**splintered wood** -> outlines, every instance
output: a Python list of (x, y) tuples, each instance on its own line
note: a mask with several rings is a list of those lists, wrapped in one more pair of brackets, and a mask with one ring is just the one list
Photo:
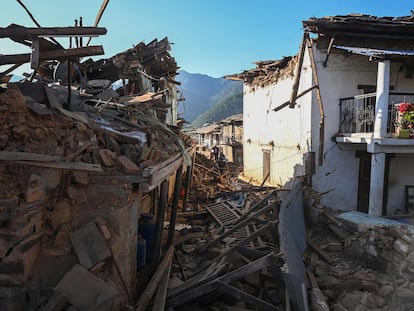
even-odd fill
[(236, 166), (230, 163), (223, 168), (219, 167), (216, 162), (210, 160), (202, 154), (196, 153), (192, 187), (190, 194), (190, 201), (196, 202), (201, 201), (202, 202), (215, 197), (222, 192), (228, 192), (235, 191), (238, 171)]
[[(277, 222), (278, 208), (277, 191), (272, 191), (254, 201), (250, 209), (246, 210), (242, 204), (237, 207), (231, 205), (231, 199), (201, 206), (201, 209), (206, 209), (211, 216), (209, 223), (204, 224), (210, 229), (200, 232), (204, 234), (204, 238), (191, 239), (176, 246), (176, 259), (173, 264), (172, 277), (173, 281), (167, 293), (166, 302), (167, 307), (179, 308), (185, 305), (195, 309), (206, 310), (215, 306), (225, 306), (229, 310), (235, 309), (248, 310), (257, 307), (261, 310), (284, 310), (285, 299), (283, 281), (280, 274), (280, 269), (283, 263), (278, 245)], [(206, 171), (210, 172), (214, 170), (204, 166)]]

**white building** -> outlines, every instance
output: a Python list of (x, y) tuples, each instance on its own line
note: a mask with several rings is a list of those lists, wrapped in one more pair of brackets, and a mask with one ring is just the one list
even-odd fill
[(244, 175), (260, 180), (267, 179), (267, 184), (282, 186), (293, 177), (308, 176), (314, 190), (323, 193), (322, 204), (345, 211), (357, 210), (376, 215), (390, 215), (409, 212), (405, 190), (414, 184), (414, 139), (398, 139), (395, 122), (398, 117), (397, 103), (414, 102), (414, 24), (411, 17), (392, 18), (379, 18), (363, 15), (351, 15), (309, 19), (303, 22), (304, 36), (300, 51), (296, 57), (287, 57), (279, 61), (258, 62), (256, 68), (227, 78), (244, 80), (244, 102), (243, 113), (244, 135)]

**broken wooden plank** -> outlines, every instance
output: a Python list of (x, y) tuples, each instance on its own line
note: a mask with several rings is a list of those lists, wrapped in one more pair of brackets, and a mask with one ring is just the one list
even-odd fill
[(159, 196), (157, 214), (156, 222), (155, 226), (154, 243), (153, 249), (150, 258), (152, 259), (151, 270), (152, 274), (156, 269), (160, 261), (161, 251), (161, 243), (163, 230), (163, 226), (165, 217), (168, 200), (168, 194), (169, 188), (168, 184), (169, 184), (167, 180), (164, 180), (161, 184), (159, 188)]
[(170, 276), (171, 268), (171, 264), (170, 264), (167, 269), (164, 273), (160, 281), (160, 285), (159, 285), (154, 299), (154, 303), (152, 309), (154, 311), (161, 311), (165, 310), (166, 295), (167, 293), (168, 287), (168, 283)]
[(43, 162), (39, 161), (14, 161), (14, 163), (17, 163), (25, 165), (31, 165), (40, 167), (44, 167), (56, 169), (73, 170), (85, 171), (92, 172), (103, 172), (101, 165), (97, 164), (93, 164), (81, 162), (53, 162), (47, 161)]
[(174, 252), (174, 247), (175, 246), (171, 245), (157, 269), (144, 291), (140, 297), (136, 306), (136, 311), (142, 311), (146, 310), (146, 308), (151, 299), (155, 292), (161, 279), (165, 272), (171, 265)]
[(140, 184), (140, 192), (148, 192), (156, 188), (162, 181), (166, 179), (176, 171), (183, 163), (183, 158), (181, 154), (178, 154), (173, 157), (156, 166), (145, 168), (143, 174), (144, 177), (148, 177), (149, 181), (147, 184)]
[(25, 27), (12, 24), (5, 28), (0, 28), (0, 38), (17, 37), (21, 39), (25, 39), (30, 40), (34, 37), (67, 37), (74, 36), (78, 37), (83, 36), (88, 36), (86, 37), (94, 36), (105, 35), (107, 32), (106, 28), (102, 27), (47, 27), (37, 28)]
[(247, 293), (237, 288), (227, 284), (221, 281), (217, 281), (216, 283), (218, 287), (218, 290), (237, 299), (245, 302), (249, 305), (254, 306), (260, 310), (278, 311), (282, 311), (282, 309), (254, 296)]
[(278, 191), (283, 190), (288, 190), (290, 189), (286, 189), (282, 188), (284, 189), (276, 189), (267, 195), (252, 207), (242, 216), (235, 222), (235, 225), (249, 217), (249, 216), (257, 211), (257, 210), (262, 208), (264, 204), (265, 205), (269, 205), (268, 202), (268, 200), (274, 196), (278, 197), (277, 196)]
[(221, 281), (225, 283), (229, 283), (233, 281), (237, 280), (246, 275), (260, 270), (274, 263), (275, 255), (271, 253), (250, 263), (226, 274), (215, 279), (207, 283), (197, 287), (190, 289), (191, 290), (186, 289), (179, 293), (175, 296), (167, 300), (167, 306), (171, 306), (174, 307), (185, 303), (204, 295), (209, 293), (217, 289), (217, 281)]
[(235, 244), (232, 248), (230, 248), (223, 252), (215, 258), (214, 257), (213, 261), (216, 261), (221, 258), (226, 256), (231, 252), (235, 251), (237, 246), (242, 246), (247, 244), (258, 238), (261, 235), (267, 232), (272, 227), (278, 222), (276, 221), (274, 222), (270, 222), (256, 231), (250, 234), (246, 237), (240, 241)]
[(186, 292), (200, 286), (212, 281), (216, 279), (219, 274), (223, 272), (226, 267), (225, 259), (224, 258), (219, 262), (214, 262), (207, 270), (203, 271), (195, 276), (192, 277), (185, 282), (181, 285), (168, 291), (167, 294), (168, 299), (170, 298)]
[(37, 161), (41, 162), (58, 161), (56, 162), (65, 160), (65, 158), (64, 157), (56, 156), (52, 156), (47, 154), (43, 154), (24, 152), (2, 151), (0, 151), (0, 160), (9, 161)]
[(309, 246), (310, 246), (325, 260), (329, 263), (331, 263), (335, 260), (332, 257), (323, 250), (316, 245), (310, 238), (307, 238), (307, 242)]
[(113, 184), (111, 185), (117, 184), (134, 183), (138, 184), (142, 183), (146, 183), (148, 182), (148, 178), (141, 176), (143, 175), (137, 174), (120, 174), (112, 173), (105, 174), (107, 173), (99, 174), (91, 174), (93, 173), (89, 174), (90, 181), (91, 183), (100, 184)]
[(313, 272), (308, 269), (307, 273), (309, 281), (311, 285), (311, 296), (312, 310), (319, 311), (328, 311), (330, 310), (327, 302), (325, 297), (322, 293), (320, 289), (314, 274), (313, 273)]
[(171, 205), (171, 211), (170, 218), (168, 235), (167, 242), (167, 247), (169, 247), (172, 243), (173, 245), (175, 230), (176, 219), (178, 207), (178, 203), (180, 195), (181, 188), (182, 182), (182, 167), (181, 165), (177, 171), (176, 171), (174, 188), (173, 197)]
[[(248, 217), (244, 217), (244, 220), (240, 222), (229, 230), (224, 233), (220, 236), (209, 243), (209, 247), (213, 246), (217, 244), (223, 240), (224, 238), (229, 236), (236, 231), (247, 224), (254, 219), (277, 206), (278, 202), (274, 202), (257, 211)], [(240, 220), (241, 218), (237, 219)]]
[[(38, 61), (51, 60), (63, 60), (77, 58), (81, 57), (99, 55), (103, 55), (104, 51), (102, 46), (92, 46), (88, 47), (84, 47), (67, 49), (52, 50), (46, 51), (38, 50), (35, 52), (36, 56), (35, 56)], [(32, 53), (26, 53), (24, 54), (4, 55), (0, 55), (0, 65), (27, 63), (32, 61)]]

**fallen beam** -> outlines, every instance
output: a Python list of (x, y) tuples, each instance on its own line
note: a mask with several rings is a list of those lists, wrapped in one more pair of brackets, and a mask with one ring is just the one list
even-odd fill
[(149, 283), (140, 297), (136, 306), (136, 311), (144, 311), (148, 305), (156, 290), (163, 276), (167, 270), (171, 265), (174, 252), (174, 247), (175, 246), (171, 245), (150, 281)]
[(197, 287), (187, 290), (180, 294), (167, 300), (167, 306), (171, 306), (173, 307), (178, 306), (202, 296), (211, 292), (217, 289), (217, 282), (220, 281), (225, 283), (229, 283), (233, 281), (237, 280), (246, 275), (260, 270), (272, 264), (275, 257), (276, 256), (272, 253), (269, 254), (235, 270), (217, 278), (207, 283)]
[(241, 300), (252, 306), (256, 307), (260, 310), (278, 311), (282, 311), (282, 309), (271, 304), (267, 302), (245, 292), (237, 288), (220, 281), (216, 282), (216, 283), (218, 287), (218, 290), (239, 300)]
[(51, 27), (33, 28), (29, 28), (13, 24), (5, 28), (0, 28), (0, 38), (16, 37), (23, 38), (30, 40), (34, 37), (79, 37), (83, 36), (87, 37), (94, 36), (105, 35), (107, 32), (106, 28), (100, 27)]
[[(99, 55), (103, 55), (104, 53), (102, 46), (91, 46), (89, 47), (84, 47), (68, 49), (63, 49), (43, 51), (39, 51), (39, 61), (50, 60), (63, 60), (77, 58), (81, 57)], [(0, 56), (0, 65), (17, 64), (27, 63), (31, 62), (31, 53), (24, 53), (26, 54), (3, 55)]]

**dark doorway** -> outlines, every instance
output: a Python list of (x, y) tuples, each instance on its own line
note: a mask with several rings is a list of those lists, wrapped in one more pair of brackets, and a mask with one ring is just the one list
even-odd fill
[[(371, 154), (367, 152), (363, 151), (356, 151), (356, 157), (359, 158), (359, 170), (358, 187), (357, 210), (364, 213), (368, 213), (369, 209), (370, 180), (371, 174)], [(390, 164), (390, 160), (395, 156), (392, 154), (387, 154), (386, 156), (384, 178), (383, 204), (382, 216), (387, 216), (387, 211), (386, 207), (388, 194), (388, 183)]]
[(357, 210), (364, 213), (368, 213), (369, 205), (370, 182), (371, 170), (371, 154), (364, 152), (357, 152), (356, 155), (359, 159), (359, 168), (358, 189), (358, 193)]

